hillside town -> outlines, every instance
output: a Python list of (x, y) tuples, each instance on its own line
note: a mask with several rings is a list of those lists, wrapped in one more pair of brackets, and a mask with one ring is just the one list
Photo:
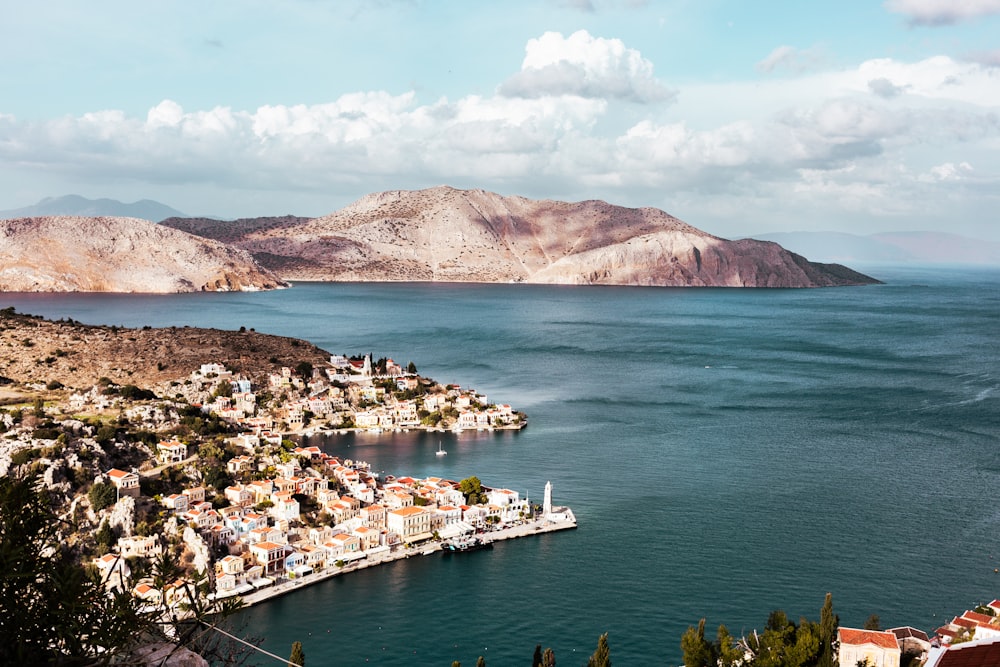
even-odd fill
[[(540, 502), (510, 488), (486, 486), (475, 475), (462, 480), (377, 473), (366, 462), (333, 456), (318, 447), (297, 444), (296, 436), (321, 431), (520, 429), (527, 418), (506, 404), (494, 404), (476, 390), (436, 383), (386, 358), (332, 356), (323, 367), (304, 362), (252, 378), (219, 363), (204, 363), (184, 377), (146, 389), (101, 378), (87, 390), (48, 386), (48, 400), (6, 404), (0, 411), (0, 475), (36, 474), (58, 513), (60, 542), (111, 595), (129, 595), (147, 610), (184, 616), (198, 599), (210, 605), (228, 602), (252, 605), (326, 579), (404, 558), (487, 548), (499, 540), (576, 528), (573, 511), (553, 505), (551, 484), (546, 485)], [(837, 663), (843, 667), (955, 666), (969, 664), (1000, 664), (1000, 599), (961, 613), (932, 633), (906, 626), (883, 630), (840, 627), (836, 633)]]
[[(418, 375), (412, 362), (406, 370), (391, 359), (383, 358), (373, 364), (370, 354), (356, 359), (334, 354), (327, 368), (314, 368), (310, 362), (302, 362), (294, 369), (286, 367), (267, 375), (265, 387), (253, 387), (251, 379), (235, 373), (219, 363), (203, 364), (185, 379), (154, 388), (157, 395), (198, 407), (203, 411), (266, 440), (274, 435), (333, 429), (355, 429), (368, 431), (426, 429), (461, 431), (466, 430), (520, 429), (527, 425), (526, 417), (507, 404), (490, 404), (486, 395), (451, 384), (443, 386)], [(99, 383), (88, 391), (69, 395), (69, 407), (75, 411), (116, 409), (130, 397), (106, 392), (107, 383)], [(141, 405), (127, 407), (128, 416), (156, 421), (156, 406)]]
[[(147, 390), (102, 378), (87, 391), (64, 391), (64, 399), (0, 408), (0, 474), (36, 471), (70, 528), (60, 537), (110, 592), (127, 591), (152, 607), (173, 609), (187, 602), (188, 581), (197, 580), (209, 601), (238, 596), (248, 604), (336, 574), (413, 555), (434, 553), (445, 546), (487, 545), (498, 539), (576, 527), (569, 508), (552, 508), (550, 487), (541, 505), (512, 489), (486, 487), (475, 476), (459, 481), (434, 477), (382, 476), (364, 462), (330, 456), (317, 447), (300, 447), (291, 437), (316, 430), (515, 429), (525, 426), (526, 417), (505, 404), (490, 404), (485, 395), (454, 385), (440, 385), (390, 360), (332, 355), (325, 368), (303, 362), (254, 380), (217, 363), (205, 363), (185, 377)], [(159, 560), (167, 557), (181, 565), (177, 579), (158, 582), (153, 573)]]

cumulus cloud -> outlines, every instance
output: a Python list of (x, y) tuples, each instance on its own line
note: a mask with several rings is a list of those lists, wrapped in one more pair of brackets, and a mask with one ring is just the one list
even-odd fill
[(1000, 0), (886, 0), (885, 7), (890, 11), (907, 16), (911, 24), (918, 25), (935, 26), (948, 25), (967, 20), (975, 19), (991, 15), (1000, 14)]
[[(946, 56), (935, 56), (920, 61), (909, 63), (887, 58), (866, 61), (853, 70), (845, 72), (840, 76), (841, 84), (859, 92), (880, 93), (906, 92), (908, 95), (949, 102), (959, 102), (983, 106), (1000, 106), (1000, 87), (994, 73), (987, 67), (975, 62), (961, 62)], [(878, 81), (883, 78), (889, 85)]]
[[(665, 115), (661, 106), (625, 104), (629, 94), (615, 94), (611, 81), (625, 79), (633, 92), (637, 81), (660, 86), (642, 57), (619, 44), (582, 34), (566, 38), (553, 33), (533, 41), (520, 73), (546, 71), (557, 81), (547, 94), (513, 94), (502, 87), (496, 94), (420, 100), (416, 92), (361, 91), (312, 105), (263, 105), (250, 111), (227, 107), (187, 109), (167, 98), (140, 115), (108, 110), (39, 121), (0, 115), (0, 169), (61, 175), (67, 181), (134, 182), (144, 196), (155, 196), (155, 187), (212, 188), (234, 200), (232, 191), (281, 193), (282, 201), (297, 202), (306, 197), (357, 196), (371, 191), (448, 184), (542, 197), (607, 199), (616, 203), (661, 206), (698, 224), (701, 211), (740, 217), (745, 210), (771, 211), (793, 202), (800, 210), (863, 211), (885, 216), (932, 211), (958, 190), (983, 192), (974, 201), (997, 203), (1000, 144), (1000, 80), (983, 65), (940, 57), (912, 63), (880, 58), (849, 69), (804, 75), (793, 79), (714, 84), (693, 109), (685, 108), (691, 91)], [(247, 202), (243, 215), (262, 214)], [(962, 159), (942, 163), (941, 155), (960, 155)], [(283, 213), (297, 208), (283, 203)]]
[(652, 63), (635, 50), (627, 48), (621, 40), (593, 37), (584, 29), (566, 37), (557, 32), (547, 32), (538, 38), (529, 40), (520, 72), (507, 79), (499, 88), (501, 96), (531, 98), (571, 95), (587, 98), (619, 99), (642, 103), (671, 100), (675, 94), (654, 76)]
[(974, 171), (973, 167), (967, 162), (963, 162), (957, 164), (949, 162), (934, 166), (925, 174), (921, 174), (917, 179), (924, 182), (959, 181), (971, 175)]

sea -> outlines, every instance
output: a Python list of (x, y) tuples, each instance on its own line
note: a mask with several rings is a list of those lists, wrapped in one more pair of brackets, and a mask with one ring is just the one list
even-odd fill
[[(584, 665), (604, 632), (618, 667), (681, 664), (680, 637), (703, 617), (712, 637), (720, 623), (738, 635), (763, 626), (772, 609), (816, 621), (827, 591), (842, 625), (859, 627), (874, 613), (885, 627), (911, 625), (929, 632), (966, 609), (1000, 596), (1000, 268), (861, 266), (886, 284), (828, 289), (714, 289), (455, 284), (301, 284), (275, 292), (172, 295), (3, 295), (0, 300), (22, 312), (110, 325), (240, 327), (304, 338), (335, 354), (364, 354), (415, 363), (421, 375), (475, 389), (528, 414), (530, 424), (521, 432), (385, 433), (308, 438), (332, 453), (369, 462), (374, 470), (414, 476), (479, 477), (485, 485), (511, 488), (540, 503), (546, 481), (552, 481), (554, 503), (574, 509), (579, 529), (502, 542), (495, 549), (455, 557), (425, 556), (338, 577), (242, 612), (230, 624), (282, 658), (301, 640), (308, 665), (474, 665), (479, 655), (492, 667), (528, 664), (537, 644), (554, 649), (558, 665)], [(261, 656), (250, 664), (281, 664)]]

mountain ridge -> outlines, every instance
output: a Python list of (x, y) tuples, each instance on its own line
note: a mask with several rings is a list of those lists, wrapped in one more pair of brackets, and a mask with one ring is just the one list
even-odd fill
[(869, 284), (879, 281), (844, 267), (831, 267), (809, 261), (770, 242), (750, 240), (731, 241), (709, 234), (656, 208), (623, 208), (597, 199), (574, 203), (505, 196), (479, 189), (465, 190), (441, 186), (417, 191), (393, 190), (368, 194), (336, 212), (316, 218), (246, 219), (240, 224), (224, 223), (215, 228), (209, 221), (164, 220), (162, 224), (225, 240), (251, 253), (262, 264), (288, 280), (504, 282), (665, 286), (803, 287)]
[(122, 217), (137, 218), (157, 222), (170, 217), (185, 217), (184, 213), (154, 200), (144, 199), (130, 203), (108, 198), (88, 199), (79, 195), (72, 194), (56, 197), (46, 197), (33, 205), (4, 211), (0, 211), (0, 219), (13, 219), (31, 217), (69, 216), (88, 217)]

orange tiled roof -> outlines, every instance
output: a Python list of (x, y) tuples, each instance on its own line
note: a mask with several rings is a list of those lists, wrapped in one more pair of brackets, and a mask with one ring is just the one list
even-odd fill
[(995, 620), (995, 617), (972, 611), (966, 611), (963, 615), (964, 618), (971, 620), (977, 623), (977, 624), (988, 625)]
[(838, 638), (841, 644), (861, 645), (866, 644), (871, 644), (888, 649), (899, 649), (897, 640), (894, 634), (890, 632), (873, 631), (858, 629), (854, 629), (842, 627), (838, 629)]
[(392, 513), (399, 516), (408, 516), (422, 513), (424, 511), (421, 507), (417, 506), (411, 506), (395, 510)]

